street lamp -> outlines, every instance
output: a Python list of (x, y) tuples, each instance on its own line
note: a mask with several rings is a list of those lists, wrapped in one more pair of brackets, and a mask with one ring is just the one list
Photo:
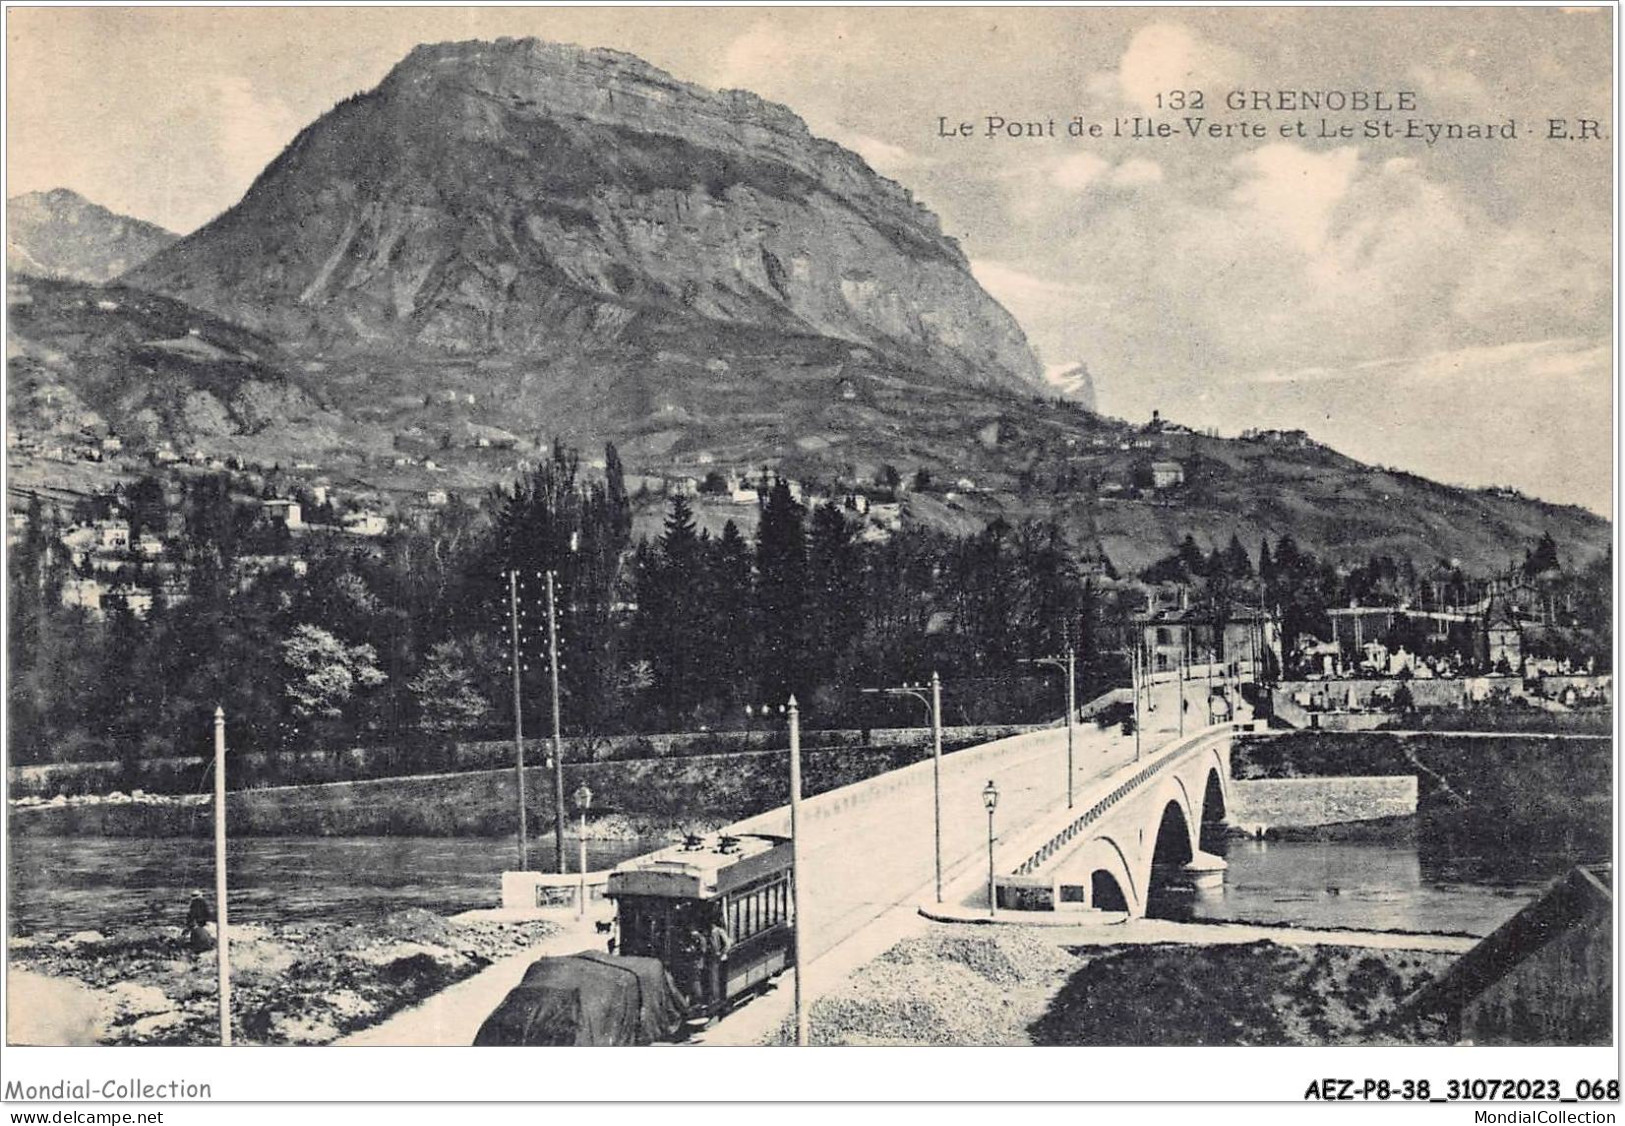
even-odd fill
[[(794, 964), (794, 1006), (797, 1046), (807, 1046), (809, 1038), (809, 1021), (805, 1003), (805, 938), (806, 921), (803, 913), (801, 860), (800, 809), (802, 793), (800, 751), (800, 708), (792, 694), (785, 705), (779, 705), (776, 711), (787, 716), (789, 737), (790, 799), (791, 913), (794, 925), (792, 931), (792, 956)], [(745, 709), (747, 716), (759, 716), (765, 720), (771, 717), (775, 710), (771, 705), (764, 704), (754, 708), (747, 703)]]
[(1070, 810), (1074, 805), (1074, 735), (1076, 716), (1075, 693), (1075, 649), (1068, 643), (1064, 657), (1047, 657), (1020, 661), (1024, 664), (1042, 664), (1065, 670), (1067, 677), (1067, 712), (1066, 723), (1067, 745), (1067, 806)]
[(989, 914), (992, 918), (996, 913), (995, 861), (994, 856), (994, 812), (998, 803), (999, 793), (993, 781), (989, 780), (982, 792), (982, 799), (988, 815), (988, 882)]
[(579, 880), (578, 897), (578, 917), (584, 916), (586, 901), (586, 816), (591, 804), (593, 795), (588, 785), (584, 781), (572, 794), (580, 816), (578, 839), (579, 852), (578, 863)]
[(932, 671), (929, 699), (925, 694), (925, 686), (920, 684), (905, 684), (901, 687), (880, 689), (862, 689), (865, 694), (907, 695), (915, 698), (925, 705), (932, 728), (933, 766), (933, 800), (935, 894), (937, 903), (943, 902), (943, 886), (941, 794), (942, 725), (941, 706), (941, 684), (938, 672)]

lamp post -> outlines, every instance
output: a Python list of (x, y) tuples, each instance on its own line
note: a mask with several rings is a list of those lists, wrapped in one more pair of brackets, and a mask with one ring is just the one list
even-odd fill
[(997, 904), (996, 897), (994, 845), (995, 845), (994, 822), (994, 812), (998, 802), (999, 794), (993, 781), (989, 780), (982, 793), (982, 799), (988, 815), (988, 881), (989, 917), (995, 917)]
[(935, 894), (937, 903), (943, 902), (942, 822), (941, 787), (942, 732), (941, 703), (941, 684), (938, 672), (933, 671), (930, 686), (930, 697), (926, 698), (924, 685), (906, 684), (896, 688), (862, 689), (865, 694), (909, 695), (919, 700), (926, 706), (933, 733), (933, 795)]
[(573, 795), (579, 813), (578, 856), (579, 885), (578, 890), (578, 918), (584, 916), (586, 903), (586, 817), (592, 801), (592, 791), (584, 781), (576, 790)]
[(1181, 738), (1184, 734), (1184, 717), (1186, 705), (1185, 695), (1186, 661), (1185, 651), (1181, 649), (1177, 671), (1179, 726), (1178, 731)]
[(802, 882), (799, 862), (800, 852), (799, 821), (801, 788), (799, 707), (792, 694), (788, 701), (790, 748), (790, 806), (792, 905), (795, 923), (792, 933), (793, 950), (795, 962), (794, 1001), (797, 1046), (807, 1046), (809, 1037), (808, 1014), (805, 1005), (804, 978), (805, 974), (804, 947), (805, 919), (802, 912)]
[(231, 1046), (231, 1010), (228, 923), (226, 853), (225, 712), (218, 705), (214, 717), (214, 801), (217, 922), (217, 965), (220, 1041), (222, 1046)]
[(1073, 645), (1067, 644), (1064, 658), (1055, 656), (1024, 660), (1019, 663), (1049, 665), (1065, 671), (1067, 676), (1067, 707), (1066, 724), (1067, 746), (1067, 780), (1066, 789), (1068, 810), (1074, 807), (1074, 737), (1076, 716), (1075, 697), (1075, 651)]
[[(807, 1046), (809, 1035), (809, 1021), (805, 1003), (804, 980), (804, 941), (805, 921), (803, 910), (799, 828), (801, 793), (800, 731), (799, 706), (792, 694), (785, 705), (780, 705), (776, 711), (787, 715), (789, 739), (790, 783), (791, 913), (794, 924), (792, 928), (792, 958), (795, 969), (793, 980), (797, 1046)], [(765, 720), (773, 716), (774, 708), (765, 704), (755, 708), (748, 704), (744, 706), (747, 716), (759, 716)]]

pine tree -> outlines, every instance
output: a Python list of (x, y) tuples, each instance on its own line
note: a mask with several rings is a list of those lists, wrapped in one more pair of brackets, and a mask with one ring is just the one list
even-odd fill
[(1245, 580), (1253, 577), (1253, 570), (1250, 558), (1237, 535), (1233, 533), (1225, 552), (1225, 568), (1231, 577)]
[(657, 602), (652, 619), (656, 624), (653, 664), (658, 694), (667, 715), (676, 718), (695, 707), (700, 659), (702, 616), (698, 597), (702, 559), (691, 505), (685, 496), (673, 496), (658, 547), (657, 581), (652, 586), (652, 593)]
[(759, 682), (764, 700), (779, 700), (793, 692), (806, 693), (802, 646), (805, 630), (807, 568), (803, 506), (792, 497), (787, 482), (778, 479), (770, 490), (762, 511), (757, 540), (757, 615)]
[(840, 678), (842, 670), (850, 667), (853, 647), (862, 630), (861, 603), (861, 556), (852, 526), (833, 504), (825, 504), (813, 511), (808, 539), (808, 603), (806, 649), (808, 654), (807, 669), (813, 684), (827, 684)]

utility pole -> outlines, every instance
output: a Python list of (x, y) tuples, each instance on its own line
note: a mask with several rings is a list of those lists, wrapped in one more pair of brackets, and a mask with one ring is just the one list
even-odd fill
[(1064, 657), (1055, 656), (1023, 660), (1018, 663), (1048, 665), (1065, 671), (1067, 678), (1066, 730), (1067, 742), (1067, 778), (1066, 789), (1068, 810), (1074, 807), (1074, 754), (1076, 713), (1075, 700), (1075, 649), (1069, 642)]
[(1186, 660), (1183, 648), (1180, 653), (1177, 673), (1179, 724), (1178, 731), (1181, 738), (1184, 733), (1185, 693)]
[(802, 882), (800, 866), (800, 837), (799, 830), (801, 789), (799, 708), (792, 694), (788, 701), (788, 712), (790, 751), (790, 820), (792, 888), (794, 923), (792, 936), (795, 966), (794, 987), (794, 1002), (797, 1046), (807, 1047), (809, 1036), (809, 1024), (805, 1001), (804, 981), (806, 968), (804, 957), (806, 920), (802, 910)]
[(549, 570), (546, 574), (550, 668), (552, 696), (552, 735), (556, 852), (558, 873), (566, 873), (564, 820), (565, 816), (560, 711), (559, 666), (555, 584), (555, 571)]
[(939, 673), (933, 669), (931, 684), (932, 690), (931, 708), (933, 731), (933, 774), (935, 891), (937, 902), (941, 903), (943, 898), (941, 789), (942, 733), (941, 706), (941, 687)]
[(938, 672), (934, 670), (931, 679), (929, 699), (924, 693), (924, 686), (908, 684), (893, 688), (861, 690), (866, 694), (905, 695), (918, 699), (926, 706), (932, 728), (935, 895), (937, 903), (943, 902), (943, 872), (941, 774), (942, 745), (941, 684)]
[(231, 1046), (231, 1014), (228, 925), (226, 851), (225, 712), (218, 705), (214, 717), (215, 784), (214, 789), (215, 853), (218, 991), (220, 1039), (221, 1046)]
[(528, 859), (526, 803), (524, 763), (521, 670), (521, 655), (518, 598), (518, 571), (510, 570), (508, 574), (510, 599), (510, 638), (512, 658), (512, 673), (516, 783), (518, 811), (518, 837), (519, 871), (526, 871)]
[(1137, 763), (1141, 756), (1141, 740), (1142, 715), (1140, 701), (1141, 674), (1139, 649), (1137, 645), (1133, 650), (1131, 668), (1131, 678), (1133, 687), (1134, 711), (1135, 759)]

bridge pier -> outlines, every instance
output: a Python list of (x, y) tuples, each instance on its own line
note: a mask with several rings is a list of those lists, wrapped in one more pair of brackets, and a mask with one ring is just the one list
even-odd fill
[(1223, 885), (1228, 864), (1223, 858), (1208, 852), (1197, 850), (1192, 860), (1183, 866), (1183, 873), (1196, 888), (1211, 888)]

